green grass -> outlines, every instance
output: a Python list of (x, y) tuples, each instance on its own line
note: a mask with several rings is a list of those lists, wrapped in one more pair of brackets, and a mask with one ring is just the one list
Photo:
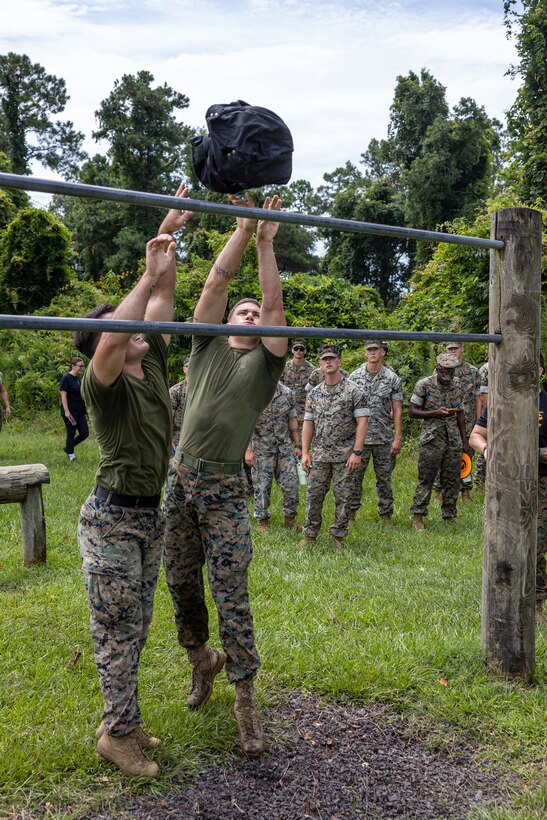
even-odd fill
[[(377, 520), (371, 468), (365, 480), (365, 501), (343, 552), (331, 551), (326, 527), (332, 519), (332, 500), (327, 501), (324, 530), (316, 545), (304, 551), (297, 549), (298, 535), (281, 529), (280, 494), (275, 492), (271, 533), (254, 533), (254, 559), (251, 569), (251, 591), (257, 638), (263, 664), (257, 685), (261, 707), (274, 706), (282, 691), (295, 688), (355, 704), (382, 702), (405, 715), (414, 731), (434, 743), (449, 746), (462, 740), (472, 742), (482, 757), (518, 774), (522, 793), (513, 806), (479, 815), (502, 820), (545, 816), (547, 791), (538, 787), (545, 755), (547, 630), (536, 631), (536, 680), (529, 686), (494, 675), (485, 668), (480, 648), (482, 503), (479, 497), (463, 507), (454, 526), (442, 523), (438, 509), (432, 505), (425, 535), (412, 531), (408, 512), (416, 479), (416, 455), (411, 448), (404, 453), (393, 475), (396, 505), (393, 528), (383, 530)], [(199, 714), (189, 712), (184, 704), (189, 682), (189, 667), (176, 641), (169, 594), (161, 573), (150, 635), (141, 663), (140, 700), (146, 727), (166, 740), (157, 758), (163, 775), (155, 783), (130, 783), (94, 754), (93, 733), (102, 715), (76, 538), (77, 513), (93, 484), (98, 449), (92, 438), (77, 450), (77, 461), (70, 465), (62, 449), (64, 442), (62, 420), (43, 416), (26, 425), (15, 420), (0, 434), (0, 464), (46, 463), (52, 484), (44, 487), (48, 545), (47, 565), (28, 568), (23, 567), (18, 505), (0, 505), (0, 816), (9, 816), (10, 809), (48, 805), (51, 817), (76, 815), (92, 805), (111, 804), (119, 795), (153, 790), (161, 794), (190, 777), (206, 759), (217, 761), (237, 749), (236, 727), (231, 714), (233, 692), (222, 675), (210, 704)], [(212, 642), (218, 646), (216, 623), (211, 619)]]

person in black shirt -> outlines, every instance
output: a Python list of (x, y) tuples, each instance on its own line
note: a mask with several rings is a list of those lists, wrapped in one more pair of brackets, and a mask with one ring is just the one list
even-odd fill
[[(538, 481), (537, 541), (536, 596), (536, 619), (537, 623), (545, 621), (544, 602), (547, 597), (547, 566), (546, 562), (547, 540), (547, 392), (540, 390), (538, 418), (539, 428)], [(472, 431), (469, 442), (472, 448), (484, 457), (487, 463), (487, 443), (488, 409), (486, 406)], [(540, 379), (544, 371), (544, 357), (540, 353)]]
[(81, 383), (80, 376), (85, 366), (84, 361), (80, 358), (74, 356), (71, 360), (71, 369), (61, 377), (60, 385), (61, 407), (61, 413), (66, 429), (66, 442), (64, 450), (71, 462), (75, 459), (74, 448), (89, 436), (89, 430), (87, 422), (85, 403), (80, 393)]

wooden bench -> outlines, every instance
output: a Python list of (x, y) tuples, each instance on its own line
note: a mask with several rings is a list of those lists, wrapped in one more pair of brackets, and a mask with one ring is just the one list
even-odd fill
[(0, 504), (20, 502), (24, 564), (27, 566), (38, 563), (46, 563), (46, 529), (42, 495), (42, 484), (50, 483), (50, 475), (45, 465), (41, 464), (5, 466), (0, 467)]

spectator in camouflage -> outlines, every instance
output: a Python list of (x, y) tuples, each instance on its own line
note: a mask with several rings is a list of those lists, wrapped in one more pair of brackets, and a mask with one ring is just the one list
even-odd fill
[[(480, 407), (482, 415), (487, 407), (488, 401), (488, 385), (489, 365), (487, 361), (479, 368), (480, 386)], [(484, 488), (486, 477), (486, 462), (482, 454), (478, 452), (475, 464), (474, 481), (476, 489), (480, 489)]]
[(172, 435), (173, 453), (175, 452), (179, 440), (187, 394), (188, 382), (188, 374), (189, 356), (184, 356), (182, 368), (183, 369), (184, 379), (171, 387), (169, 392), (172, 406), (173, 416), (173, 430)]
[(283, 500), (284, 526), (288, 528), (299, 528), (295, 521), (299, 499), (299, 488), (295, 459), (302, 456), (301, 441), (297, 418), (293, 391), (279, 381), (272, 400), (262, 413), (256, 425), (251, 442), (245, 454), (245, 460), (252, 468), (252, 479), (254, 491), (254, 515), (262, 532), (269, 529), (271, 490), (274, 476), (282, 491)]
[(303, 430), (302, 453), (302, 467), (309, 475), (307, 486), (306, 519), (301, 546), (312, 543), (320, 532), (322, 521), (322, 509), (325, 497), (332, 483), (335, 500), (335, 520), (329, 530), (334, 548), (342, 547), (348, 533), (350, 518), (350, 502), (354, 492), (354, 473), (361, 465), (361, 458), (368, 425), (369, 411), (365, 404), (361, 390), (354, 384), (340, 375), (341, 351), (337, 345), (325, 344), (319, 351), (321, 368), (325, 376), (325, 380), (308, 393)]
[(462, 447), (467, 449), (467, 438), (465, 424), (463, 391), (454, 375), (458, 362), (457, 357), (447, 353), (438, 355), (435, 373), (417, 382), (410, 400), (409, 417), (423, 420), (420, 440), (418, 462), (418, 481), (411, 510), (415, 530), (424, 530), (424, 518), (428, 513), (428, 508), (435, 477), (440, 469), (443, 490), (442, 499), (442, 519), (454, 519), (457, 514), (457, 502), (460, 480), (460, 471)]
[(294, 339), (292, 343), (292, 359), (287, 361), (280, 381), (293, 391), (297, 418), (300, 432), (303, 424), (306, 397), (306, 386), (309, 380), (311, 374), (314, 370), (314, 366), (306, 360), (307, 344), (304, 339)]
[(378, 513), (383, 521), (389, 522), (393, 513), (393, 493), (391, 483), (391, 475), (396, 457), (402, 448), (402, 388), (400, 379), (394, 371), (383, 364), (388, 348), (384, 341), (367, 340), (364, 344), (366, 362), (350, 374), (349, 380), (360, 388), (370, 413), (367, 434), (363, 448), (362, 465), (355, 473), (355, 493), (350, 504), (353, 518), (361, 505), (363, 479), (371, 457), (376, 478), (376, 489), (378, 501)]

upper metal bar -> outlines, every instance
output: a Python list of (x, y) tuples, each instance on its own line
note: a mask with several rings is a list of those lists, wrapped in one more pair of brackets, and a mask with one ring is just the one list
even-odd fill
[(270, 326), (257, 326), (197, 323), (159, 322), (58, 317), (15, 315), (0, 315), (0, 328), (7, 328), (23, 330), (64, 330), (68, 331), (83, 330), (98, 332), (106, 331), (111, 332), (205, 336), (212, 335), (232, 336), (313, 338), (324, 339), (374, 339), (396, 341), (428, 341), (435, 342), (452, 341), (498, 343), (502, 340), (501, 334), (472, 334), (444, 332), (430, 332), (329, 328)]
[(505, 242), (498, 240), (372, 223), (282, 211), (272, 211), (187, 198), (183, 200), (178, 197), (77, 183), (49, 180), (26, 176), (4, 173), (0, 173), (0, 187), (11, 188), (103, 200), (107, 200), (160, 208), (175, 208), (180, 210), (183, 201), (187, 210), (231, 216), (241, 216), (293, 224), (299, 224), (317, 228), (326, 228), (347, 232), (383, 235), (385, 236), (471, 246), (480, 248), (502, 250)]

